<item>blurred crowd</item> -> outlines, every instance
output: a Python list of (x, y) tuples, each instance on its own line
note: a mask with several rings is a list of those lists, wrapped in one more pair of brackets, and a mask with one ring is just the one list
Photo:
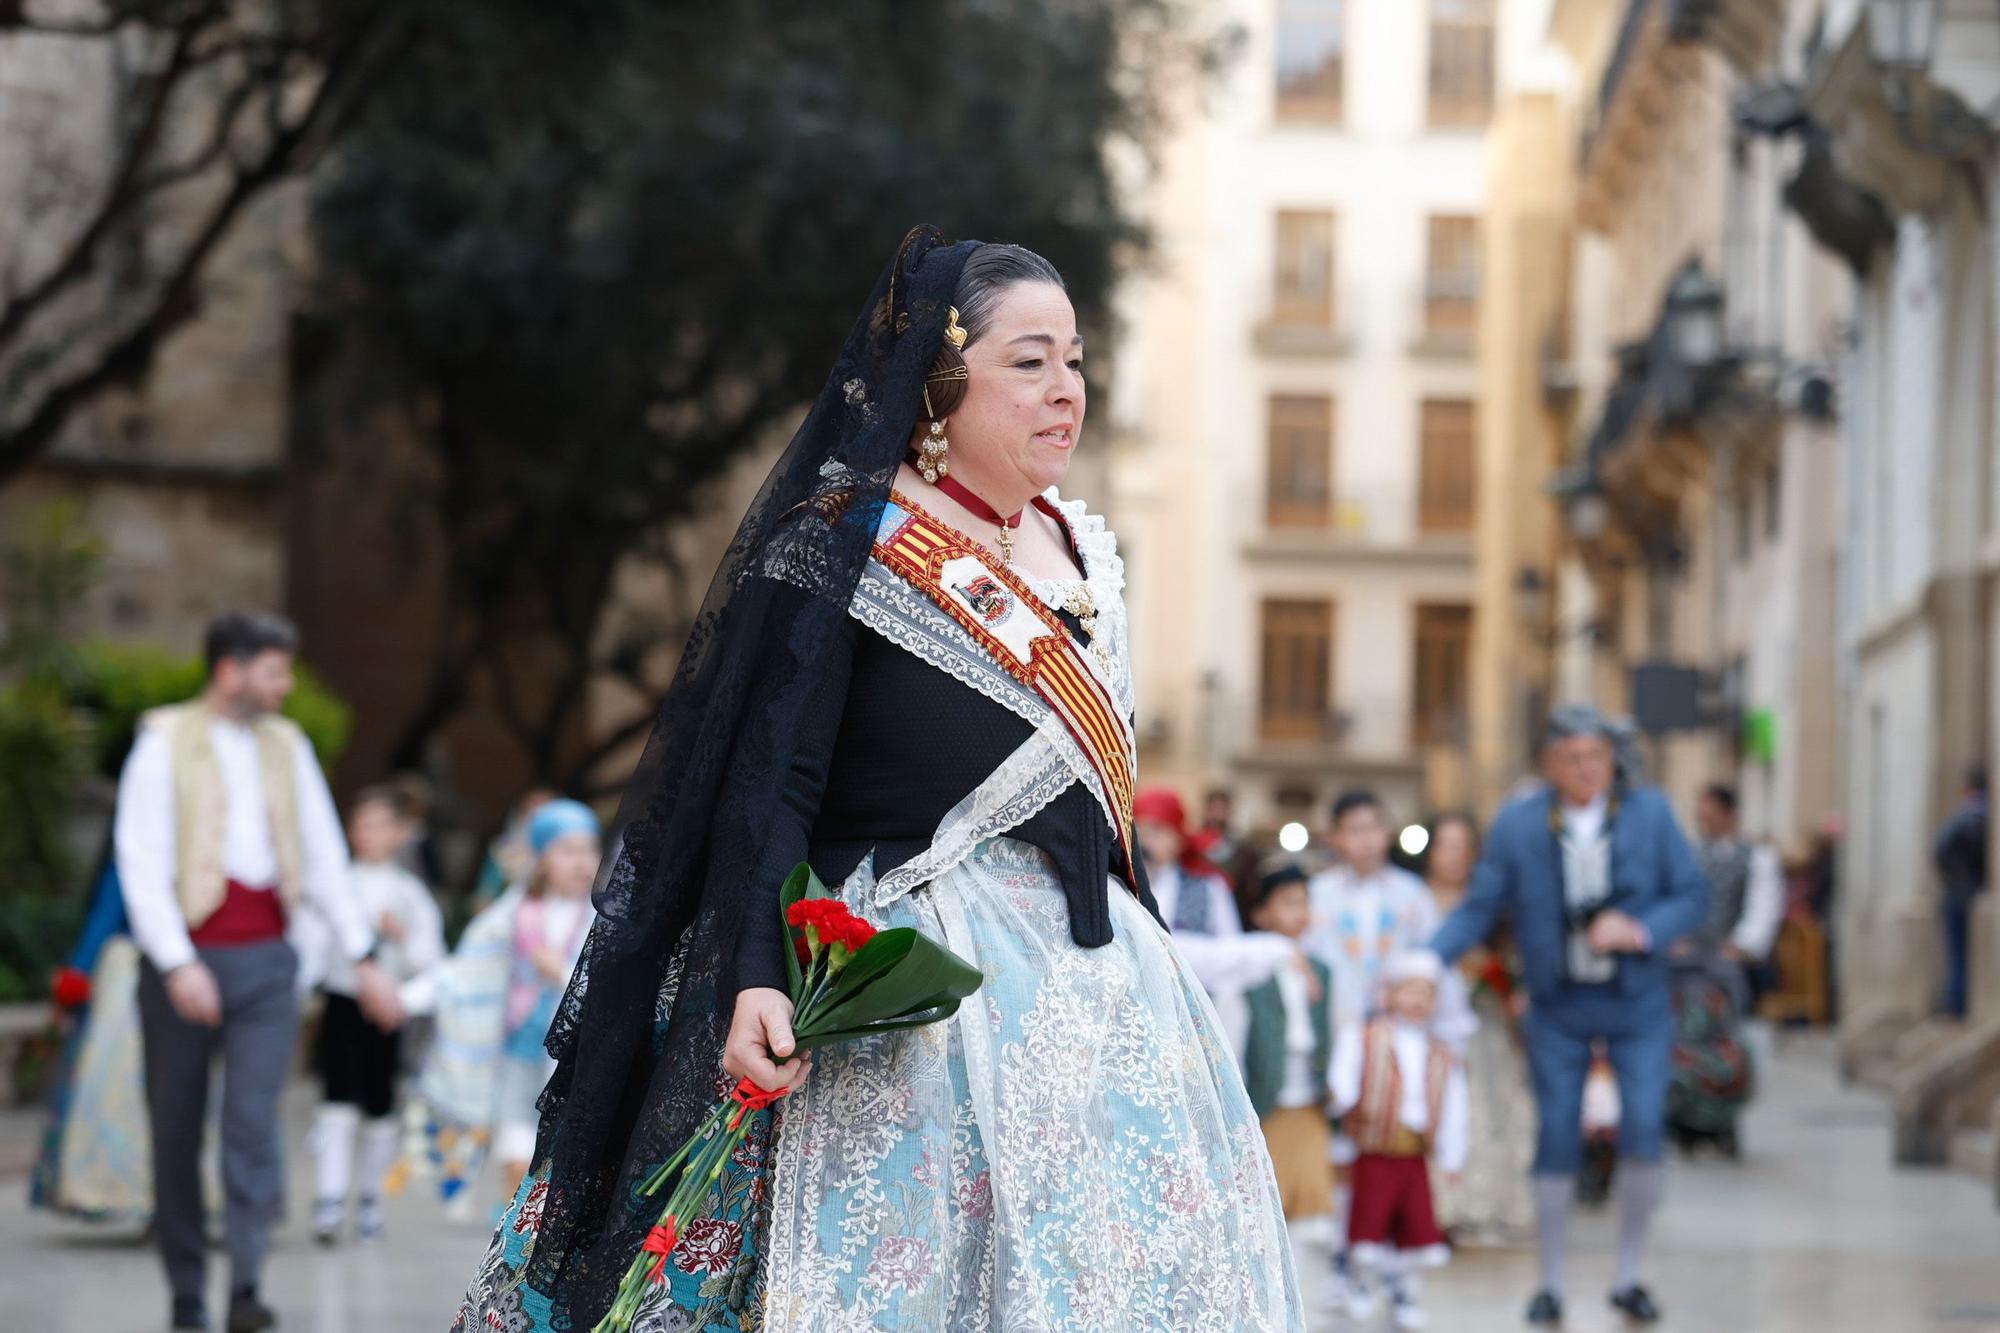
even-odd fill
[[(240, 1333), (276, 1324), (258, 1283), (284, 1197), (282, 1091), (304, 1038), (321, 1095), (309, 1131), (312, 1232), (325, 1246), (384, 1234), (384, 1198), (422, 1179), (449, 1211), (476, 1215), (489, 1159), (509, 1194), (527, 1171), (538, 1123), (536, 1103), (554, 1065), (543, 1047), (594, 917), (591, 894), (602, 856), (600, 821), (590, 806), (541, 788), (524, 793), (487, 854), (455, 941), (448, 949), (429, 783), (408, 773), (359, 789), (339, 813), (308, 741), (279, 711), (292, 687), (297, 632), (277, 616), (228, 613), (209, 626), (203, 693), (145, 717), (121, 776), (113, 828), (83, 933), (53, 988), (66, 1039), (31, 1195), (35, 1205), (90, 1220), (150, 1223), (168, 1277), (173, 1328), (207, 1329), (208, 1213), (220, 1202), (229, 1271), (225, 1328)], [(220, 1199), (203, 1165), (213, 1155)]]
[[(1545, 750), (1549, 773), (1503, 813), (1490, 846), (1472, 814), (1451, 811), (1416, 820), (1365, 789), (1341, 793), (1319, 829), (1241, 830), (1228, 791), (1209, 791), (1195, 821), (1170, 789), (1139, 793), (1136, 830), (1161, 916), (1212, 999), (1262, 1123), (1296, 1244), (1325, 1255), (1341, 1315), (1422, 1326), (1419, 1275), (1461, 1245), (1542, 1245), (1546, 1296), (1559, 1303), (1563, 1234), (1552, 1211), (1612, 1198), (1614, 1174), (1637, 1175), (1621, 1193), (1640, 1200), (1618, 1299), (1641, 1318), (1658, 1313), (1636, 1278), (1646, 1219), (1657, 1201), (1656, 1120), (1683, 1150), (1740, 1154), (1739, 1117), (1754, 1088), (1761, 1013), (1785, 1021), (1824, 1017), (1836, 828), (1792, 865), (1738, 828), (1736, 793), (1719, 783), (1702, 793), (1690, 849), (1665, 814), (1657, 910), (1613, 834), (1667, 807), (1622, 777), (1611, 738), (1586, 722)], [(68, 1037), (33, 1193), (37, 1205), (90, 1219), (150, 1219), (168, 1277), (175, 1328), (206, 1328), (207, 1213), (221, 1203), (230, 1271), (226, 1327), (235, 1333), (272, 1326), (257, 1285), (283, 1190), (280, 1094), (305, 1029), (321, 1097), (309, 1130), (312, 1230), (326, 1246), (383, 1234), (385, 1197), (420, 1182), (451, 1213), (474, 1217), (514, 1191), (531, 1164), (540, 1092), (554, 1065), (543, 1046), (589, 931), (603, 836), (592, 808), (546, 788), (524, 792), (486, 856), (465, 909), (447, 912), (432, 825), (434, 794), (421, 776), (391, 774), (336, 808), (308, 742), (278, 711), (290, 687), (296, 633), (278, 617), (231, 613), (210, 626), (204, 693), (147, 717), (123, 771), (113, 832), (84, 932), (54, 988)], [(1634, 1013), (1648, 953), (1668, 977), (1670, 1059), (1637, 1054), (1622, 1017), (1592, 1019), (1551, 1065), (1548, 1013), (1604, 994)], [(1498, 845), (1536, 799), (1569, 907), (1559, 942), (1546, 946), (1519, 908), (1540, 890), (1521, 853)], [(1985, 845), (1983, 780), (1939, 836), (1938, 855), (1975, 894), (1985, 877), (1964, 850)], [(220, 1195), (203, 1179), (204, 1141), (215, 1123)], [(1562, 953), (1560, 986), (1538, 978), (1536, 951)], [(210, 1114), (211, 1067), (220, 1059), (219, 1115)], [(1577, 903), (1593, 872), (1603, 880), (1598, 900)], [(1634, 1089), (1658, 1114), (1634, 1117)]]

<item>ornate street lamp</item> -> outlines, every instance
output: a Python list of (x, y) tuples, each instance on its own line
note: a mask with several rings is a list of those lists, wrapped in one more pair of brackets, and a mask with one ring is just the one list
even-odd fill
[(1692, 371), (1700, 371), (1717, 364), (1724, 352), (1724, 295), (1720, 286), (1703, 270), (1698, 261), (1691, 259), (1682, 268), (1669, 288), (1665, 304), (1668, 337), (1681, 364)]
[(1549, 609), (1549, 590), (1547, 581), (1539, 568), (1523, 565), (1517, 571), (1514, 582), (1515, 606), (1517, 617), (1521, 624), (1532, 631), (1539, 633), (1545, 628)]
[[(1604, 536), (1611, 518), (1610, 505), (1594, 465), (1586, 460), (1562, 468), (1545, 488), (1545, 492), (1557, 501), (1565, 528), (1573, 541), (1581, 545), (1595, 543)], [(1517, 581), (1517, 598), (1523, 592)]]
[(1564, 506), (1564, 521), (1573, 539), (1581, 543), (1591, 543), (1602, 539), (1609, 525), (1610, 505), (1600, 483), (1593, 477), (1575, 488), (1566, 496)]
[(1869, 0), (1866, 16), (1870, 51), (1876, 62), (1886, 69), (1908, 72), (1922, 72), (1931, 64), (1937, 37), (1939, 0)]

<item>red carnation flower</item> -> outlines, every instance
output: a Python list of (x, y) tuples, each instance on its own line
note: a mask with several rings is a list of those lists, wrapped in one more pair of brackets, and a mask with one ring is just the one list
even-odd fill
[(88, 1004), (91, 997), (91, 982), (89, 976), (78, 968), (66, 966), (59, 969), (55, 974), (52, 987), (52, 997), (56, 1005), (65, 1009), (78, 1009)]

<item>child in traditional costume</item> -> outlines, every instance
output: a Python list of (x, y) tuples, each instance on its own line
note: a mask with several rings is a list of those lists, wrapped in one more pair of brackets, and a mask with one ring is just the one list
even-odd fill
[[(1333, 1189), (1327, 1166), (1332, 1143), (1329, 1085), (1335, 1014), (1332, 977), (1325, 964), (1300, 952), (1268, 981), (1247, 992), (1248, 1030), (1243, 1059), (1246, 1090), (1260, 1120), (1276, 1173), (1285, 1216), (1295, 1239), (1302, 1234), (1301, 1223), (1316, 1224), (1332, 1240)], [(1297, 865), (1284, 864), (1266, 873), (1250, 887), (1250, 918), (1255, 929), (1295, 940), (1303, 937), (1312, 919), (1307, 875)]]
[(535, 861), (528, 883), (511, 888), (472, 921), (437, 977), (436, 995), (437, 1038), (420, 1083), (430, 1112), (431, 1166), (439, 1171), (441, 1194), (447, 1202), (471, 1198), (463, 1192), (477, 1176), (489, 1151), (498, 1158), (510, 1194), (527, 1171), (539, 1123), (538, 1099), (555, 1065), (543, 1046), (595, 916), (590, 897), (601, 854), (600, 825), (594, 812), (580, 802), (561, 798), (539, 805), (528, 824), (528, 844)]
[(1461, 1171), (1468, 1149), (1467, 1086), (1460, 1061), (1434, 1030), (1443, 967), (1434, 954), (1415, 950), (1394, 956), (1384, 969), (1382, 1013), (1363, 1024), (1345, 1023), (1336, 1042), (1331, 1079), (1335, 1107), (1358, 1151), (1352, 1170), (1348, 1242), (1356, 1274), (1348, 1311), (1356, 1320), (1371, 1317), (1378, 1304), (1377, 1283), (1386, 1288), (1398, 1329), (1421, 1329), (1428, 1321), (1418, 1301), (1417, 1270), (1445, 1264), (1451, 1251), (1434, 1214), (1430, 1178), (1432, 1164), (1451, 1178)]
[[(360, 1150), (356, 1232), (363, 1238), (379, 1237), (383, 1228), (382, 1187), (398, 1153), (400, 1127), (396, 1118), (396, 1084), (401, 1064), (402, 1030), (384, 1030), (365, 1019), (354, 996), (351, 965), (337, 956), (329, 962), (316, 1053), (324, 1093), (311, 1134), (315, 1166), (314, 1231), (323, 1245), (338, 1240), (356, 1177), (356, 1144)], [(426, 885), (398, 861), (413, 832), (394, 790), (384, 787), (362, 791), (350, 810), (347, 829), (352, 858), (348, 884), (379, 939), (376, 961), (400, 986), (406, 1011), (427, 1009), (430, 976), (445, 954), (441, 914)]]
[[(1338, 796), (1331, 810), (1332, 844), (1341, 861), (1311, 880), (1312, 923), (1304, 941), (1307, 951), (1328, 967), (1333, 978), (1336, 1011), (1344, 1023), (1359, 1023), (1375, 1011), (1381, 992), (1381, 969), (1394, 955), (1425, 947), (1438, 922), (1431, 894), (1421, 879), (1389, 861), (1392, 837), (1386, 810), (1374, 791), (1349, 789)], [(1356, 1151), (1345, 1134), (1336, 1136), (1333, 1159), (1337, 1243), (1345, 1237), (1350, 1168)], [(1335, 1244), (1331, 1297), (1336, 1306), (1349, 1300), (1354, 1275), (1345, 1243)]]

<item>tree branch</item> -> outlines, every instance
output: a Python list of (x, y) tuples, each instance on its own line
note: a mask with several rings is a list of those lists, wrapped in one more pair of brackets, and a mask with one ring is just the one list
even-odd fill
[[(19, 427), (0, 433), (0, 484), (4, 484), (52, 442), (72, 415), (106, 387), (142, 375), (164, 339), (198, 311), (197, 282), (206, 263), (243, 210), (275, 182), (310, 165), (355, 114), (398, 55), (386, 5), (357, 21), (327, 57), (320, 85), (300, 118), (268, 144), (260, 157), (238, 173), (156, 295), (147, 313), (112, 342), (96, 363), (53, 387)], [(14, 330), (8, 324), (20, 308), (18, 301), (0, 321), (0, 349)], [(79, 244), (71, 259), (88, 267), (89, 247)], [(101, 233), (111, 225), (102, 214), (91, 226)], [(379, 55), (368, 52), (370, 44), (380, 45)]]
[(124, 155), (93, 217), (77, 235), (67, 252), (49, 272), (0, 310), (0, 348), (11, 342), (32, 315), (69, 285), (87, 276), (94, 267), (97, 247), (130, 211), (139, 194), (133, 189), (164, 125), (167, 108), (189, 65), (192, 48), (200, 33), (196, 26), (180, 30), (164, 67), (155, 77), (156, 81)]

